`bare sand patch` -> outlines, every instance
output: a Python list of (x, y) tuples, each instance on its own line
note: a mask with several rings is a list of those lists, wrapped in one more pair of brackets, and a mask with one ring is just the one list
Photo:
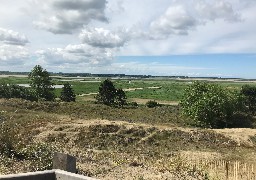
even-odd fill
[(244, 128), (234, 128), (230, 129), (214, 129), (215, 132), (222, 134), (234, 140), (239, 144), (242, 145), (242, 144), (248, 146), (252, 147), (254, 146), (252, 140), (251, 142), (251, 137), (255, 136), (256, 134), (256, 129)]

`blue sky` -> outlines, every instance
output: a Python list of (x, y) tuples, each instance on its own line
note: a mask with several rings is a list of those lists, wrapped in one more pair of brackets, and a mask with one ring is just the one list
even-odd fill
[(244, 78), (255, 78), (256, 72), (256, 54), (203, 54), (201, 55), (182, 55), (160, 56), (126, 56), (118, 57), (118, 62), (127, 63), (132, 62), (137, 63), (137, 66), (143, 66), (143, 64), (147, 64), (153, 67), (158, 66), (155, 70), (152, 67), (151, 75), (174, 75), (197, 76), (203, 76), (235, 78), (239, 77)]
[(54, 0), (25, 0), (13, 2), (9, 0), (1, 0), (0, 13), (0, 70), (19, 71), (30, 71), (37, 63), (52, 72), (116, 73), (163, 75), (196, 76), (239, 77), (246, 78), (256, 78), (255, 58), (256, 54), (256, 0), (250, 0), (139, 0)]

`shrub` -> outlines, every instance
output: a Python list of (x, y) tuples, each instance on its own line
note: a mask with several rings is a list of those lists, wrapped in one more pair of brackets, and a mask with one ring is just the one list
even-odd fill
[(146, 104), (146, 106), (149, 108), (153, 108), (159, 106), (159, 104), (155, 101), (149, 100), (151, 101), (147, 101)]
[(19, 86), (14, 84), (10, 84), (4, 83), (2, 82), (0, 85), (0, 98), (8, 98), (6, 99), (15, 98), (20, 98), (32, 101), (36, 100), (36, 97), (34, 93), (29, 89), (25, 87)]
[(244, 102), (248, 109), (250, 113), (255, 114), (256, 110), (256, 87), (247, 85), (243, 85), (241, 89), (241, 93), (244, 97)]
[(130, 102), (129, 105), (133, 107), (138, 107), (138, 103), (136, 102)]
[(242, 109), (243, 106), (241, 98), (238, 93), (230, 91), (216, 84), (209, 83), (203, 82), (195, 82), (187, 88), (180, 103), (182, 110), (183, 115), (190, 117), (192, 120), (192, 124), (197, 126), (215, 128), (220, 128), (227, 127), (232, 125), (232, 119), (235, 114)]

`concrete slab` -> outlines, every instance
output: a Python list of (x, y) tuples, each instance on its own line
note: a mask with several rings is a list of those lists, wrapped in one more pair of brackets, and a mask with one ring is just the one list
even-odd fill
[(53, 169), (55, 170), (38, 171), (36, 172), (22, 173), (18, 174), (4, 175), (0, 176), (0, 179), (3, 180), (97, 180), (97, 179), (89, 177), (76, 174), (72, 173), (57, 169)]

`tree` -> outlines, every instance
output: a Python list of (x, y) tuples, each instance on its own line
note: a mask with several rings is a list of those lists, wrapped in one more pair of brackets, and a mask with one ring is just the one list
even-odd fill
[(101, 83), (99, 87), (99, 91), (96, 97), (97, 102), (107, 105), (113, 105), (115, 102), (116, 90), (112, 82), (108, 79), (105, 80)]
[(63, 101), (67, 102), (71, 102), (76, 100), (76, 96), (70, 84), (69, 83), (65, 83), (63, 88), (62, 89), (60, 99)]
[(127, 98), (125, 92), (121, 89), (117, 89), (116, 91), (115, 100), (116, 98), (115, 103), (120, 107), (122, 107), (127, 104), (126, 100)]
[(232, 92), (216, 84), (209, 83), (203, 82), (195, 82), (187, 88), (180, 103), (182, 109), (182, 113), (192, 119), (194, 125), (203, 127), (218, 128), (228, 127), (232, 122), (233, 115), (242, 108), (242, 104), (238, 93)]
[(53, 84), (51, 81), (52, 80), (50, 77), (49, 73), (45, 70), (39, 65), (36, 65), (31, 71), (29, 74), (29, 79), (31, 80), (30, 85), (34, 92), (37, 98), (37, 100), (42, 99), (47, 101), (51, 101), (55, 99)]

